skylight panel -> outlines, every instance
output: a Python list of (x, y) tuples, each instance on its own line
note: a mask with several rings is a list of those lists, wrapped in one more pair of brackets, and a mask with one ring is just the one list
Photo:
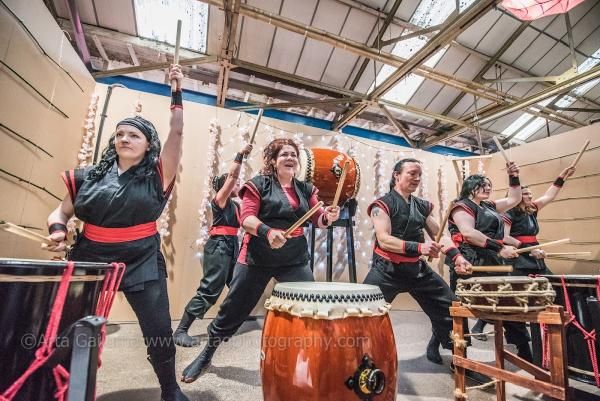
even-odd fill
[[(425, 28), (443, 23), (455, 9), (456, 5), (455, 1), (435, 0), (421, 0), (410, 21), (411, 23), (420, 27)], [(384, 99), (406, 104), (414, 94), (424, 80), (424, 78), (410, 73), (383, 96)], [(392, 54), (408, 59), (422, 48), (427, 43), (428, 38), (424, 36), (420, 36), (403, 41), (397, 43), (392, 50)], [(389, 77), (397, 68), (386, 65), (379, 72), (374, 82), (368, 90), (369, 93), (373, 91), (375, 87)], [(423, 65), (433, 68), (445, 53), (448, 47), (446, 47), (433, 54)], [(476, 0), (461, 0), (459, 6), (461, 12), (473, 3)]]
[[(525, 127), (513, 138), (524, 141), (540, 129), (545, 123), (545, 119), (540, 117), (530, 120), (534, 117), (530, 114), (525, 113), (518, 119), (514, 121), (511, 125), (501, 132), (501, 135), (509, 136), (524, 126)], [(588, 58), (581, 63), (577, 69), (578, 73), (586, 72), (600, 63), (600, 47)], [(600, 78), (599, 78), (578, 86), (571, 91), (578, 96), (582, 96), (599, 83), (600, 83)], [(577, 99), (569, 95), (565, 95), (555, 102), (555, 107), (564, 108), (571, 106)], [(545, 106), (551, 103), (557, 97), (555, 96), (538, 103), (538, 105)]]
[(176, 37), (176, 19), (182, 19), (181, 40), (181, 47), (205, 53), (206, 51), (208, 13), (208, 4), (193, 0), (134, 0), (138, 32), (139, 36), (175, 45)]

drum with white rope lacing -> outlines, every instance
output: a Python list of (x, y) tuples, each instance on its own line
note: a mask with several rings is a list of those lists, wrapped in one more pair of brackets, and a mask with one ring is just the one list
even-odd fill
[(495, 276), (491, 277), (475, 277), (463, 280), (459, 279), (457, 285), (456, 294), (464, 306), (473, 309), (491, 312), (508, 313), (538, 311), (543, 310), (553, 303), (556, 294), (548, 280), (543, 277)]
[(338, 283), (301, 282), (297, 283), (278, 283), (264, 306), (269, 310), (264, 325), (261, 348), (261, 372), (264, 401), (353, 401), (392, 401), (396, 399), (397, 367), (396, 346), (388, 312), (390, 305), (386, 303), (378, 287), (364, 284)]

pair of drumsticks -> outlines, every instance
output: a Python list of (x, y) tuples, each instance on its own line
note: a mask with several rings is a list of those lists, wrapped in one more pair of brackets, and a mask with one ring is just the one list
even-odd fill
[[(295, 223), (283, 233), (286, 238), (295, 230), (301, 226), (305, 222), (324, 205), (324, 201), (320, 201), (316, 204)], [(331, 206), (335, 207), (338, 205), (341, 194), (349, 166), (350, 162), (346, 160), (339, 179), (334, 199)]]

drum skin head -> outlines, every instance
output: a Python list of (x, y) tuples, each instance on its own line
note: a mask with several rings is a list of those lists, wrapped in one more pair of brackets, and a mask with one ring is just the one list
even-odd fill
[(346, 283), (312, 282), (297, 282), (293, 283), (280, 283), (276, 284), (271, 297), (266, 301), (265, 306), (268, 310), (272, 310), (290, 314), (299, 317), (317, 319), (341, 319), (354, 316), (359, 317), (365, 317), (378, 316), (387, 314), (391, 306), (384, 300), (383, 295), (379, 288), (371, 285)]

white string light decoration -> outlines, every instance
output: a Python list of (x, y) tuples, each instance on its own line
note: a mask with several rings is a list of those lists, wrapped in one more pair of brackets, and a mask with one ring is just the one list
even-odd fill
[[(82, 169), (90, 165), (90, 160), (93, 155), (93, 142), (95, 135), (95, 122), (97, 109), (99, 98), (98, 94), (94, 93), (91, 97), (86, 117), (84, 121), (81, 147), (77, 154), (77, 167)], [(68, 232), (73, 233), (80, 224), (80, 221), (74, 216), (67, 221), (67, 228)]]
[(99, 99), (99, 95), (94, 93), (91, 97), (90, 103), (88, 107), (88, 113), (83, 126), (83, 132), (82, 143), (77, 156), (78, 164), (78, 168), (84, 168), (88, 166), (90, 158), (93, 156), (93, 147), (92, 143), (95, 136), (95, 122), (97, 107)]
[[(200, 224), (200, 231), (196, 243), (197, 248), (203, 247), (209, 237), (209, 223), (207, 213), (210, 207), (211, 194), (212, 186), (210, 180), (216, 175), (218, 174), (218, 154), (217, 149), (221, 144), (221, 128), (217, 120), (214, 119), (209, 122), (209, 137), (206, 166), (206, 174), (203, 184), (204, 189), (201, 198), (201, 204), (198, 211), (199, 215), (198, 219)], [(197, 255), (201, 258), (203, 257), (202, 252), (199, 251)]]

